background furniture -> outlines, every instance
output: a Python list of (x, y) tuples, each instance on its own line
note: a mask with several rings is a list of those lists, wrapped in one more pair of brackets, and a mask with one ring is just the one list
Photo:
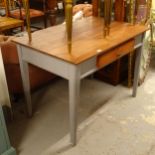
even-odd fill
[(8, 12), (7, 4), (5, 0), (0, 0), (0, 9), (4, 10), (3, 11), (2, 15), (6, 17), (1, 17), (0, 15), (0, 33), (4, 33), (8, 32), (7, 33), (11, 30), (15, 28), (21, 27), (21, 30), (23, 30), (23, 28), (24, 24), (22, 20), (11, 18), (9, 17), (7, 12)]
[(50, 25), (52, 26), (56, 24), (56, 18), (57, 14), (58, 6), (57, 4), (59, 0), (30, 0), (30, 5), (32, 8), (39, 9), (43, 10), (46, 16), (46, 18), (50, 20)]
[(128, 55), (125, 56), (108, 65), (102, 69), (95, 73), (95, 77), (100, 80), (111, 84), (115, 86), (120, 83), (126, 79), (127, 79), (128, 75), (128, 64), (129, 64), (128, 62), (129, 58), (128, 60)]
[[(23, 93), (23, 89), (22, 85), (21, 74), (19, 66), (19, 61), (17, 52), (17, 48), (14, 42), (13, 44), (9, 39), (9, 36), (8, 39), (3, 42), (0, 43), (1, 49), (4, 65), (5, 70), (6, 74), (6, 76), (9, 92), (13, 94), (19, 94)], [(48, 82), (54, 78), (55, 76), (52, 74), (46, 71), (32, 65), (29, 65), (29, 71), (31, 87), (31, 90), (33, 90)]]
[(21, 20), (8, 17), (0, 17), (0, 33), (4, 33), (9, 31), (15, 28), (22, 27), (23, 27), (23, 21)]
[(0, 104), (0, 155), (16, 155), (16, 152), (14, 148), (13, 147), (12, 148), (10, 144), (8, 135), (6, 127), (4, 118), (2, 108)]
[[(5, 4), (6, 12), (6, 16), (11, 17), (17, 19), (23, 20), (25, 24), (26, 21), (26, 17), (25, 10), (23, 7), (22, 1), (20, 0), (15, 0), (17, 1), (11, 0), (4, 0), (6, 5)], [(31, 24), (37, 20), (37, 21), (41, 19), (42, 19), (42, 20), (44, 23), (44, 27), (48, 26), (47, 25), (46, 21), (46, 17), (44, 11), (34, 9), (30, 8), (29, 10), (30, 14), (30, 20)], [(38, 27), (34, 26), (33, 27), (41, 29)], [(32, 25), (31, 26), (32, 28)]]

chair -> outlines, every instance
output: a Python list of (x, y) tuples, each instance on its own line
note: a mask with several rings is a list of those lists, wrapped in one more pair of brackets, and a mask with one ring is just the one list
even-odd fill
[[(25, 8), (24, 10), (22, 0), (4, 0), (6, 5), (6, 15), (13, 18), (23, 20), (25, 24), (26, 19)], [(42, 19), (44, 23), (44, 25), (45, 29), (47, 25), (46, 22), (46, 17), (44, 11), (33, 9), (30, 8), (29, 10), (30, 14), (30, 19), (31, 23), (32, 23), (37, 20), (40, 19)], [(42, 29), (40, 27), (32, 26), (32, 25), (30, 26), (38, 29)]]
[[(21, 27), (22, 31), (23, 29), (23, 27), (24, 25), (22, 20), (16, 19), (9, 17), (8, 18), (8, 14), (5, 12), (9, 12), (7, 11), (6, 2), (7, 1), (1, 0), (0, 0), (0, 12), (1, 10), (0, 15), (1, 15), (0, 18), (0, 33), (4, 33), (2, 34), (6, 33), (5, 34), (9, 32), (10, 34), (10, 30), (14, 29), (15, 28)], [(4, 17), (1, 17), (2, 16)]]
[(36, 9), (39, 9), (44, 10), (44, 14), (45, 13), (47, 18), (49, 19), (51, 27), (52, 26), (56, 24), (57, 5), (57, 2), (58, 4), (59, 0), (43, 0), (45, 1), (41, 0), (30, 0), (30, 6), (31, 6)]
[(56, 19), (57, 5), (58, 0), (47, 0), (46, 3), (46, 12), (47, 14), (50, 18), (50, 22), (51, 26), (55, 25), (56, 23)]
[(0, 0), (0, 7), (4, 7), (5, 5), (3, 0)]

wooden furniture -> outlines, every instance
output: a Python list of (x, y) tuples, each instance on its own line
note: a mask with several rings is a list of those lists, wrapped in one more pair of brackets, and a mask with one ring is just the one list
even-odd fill
[(14, 148), (13, 147), (12, 148), (10, 144), (8, 135), (6, 127), (4, 118), (2, 108), (0, 104), (0, 154), (3, 155), (16, 155), (16, 152)]
[(3, 8), (5, 5), (3, 0), (0, 0), (0, 8)]
[(32, 8), (39, 9), (43, 10), (45, 14), (47, 19), (49, 19), (51, 27), (52, 26), (56, 24), (57, 8), (57, 2), (60, 0), (30, 0), (30, 5)]
[[(17, 1), (11, 0), (10, 1), (4, 0), (6, 5), (5, 4), (6, 12), (6, 16), (11, 17), (17, 19), (24, 20), (22, 21), (26, 22), (26, 16), (25, 9), (23, 7), (22, 1), (20, 0), (15, 0)], [(32, 24), (34, 20), (35, 21), (39, 19), (40, 20), (41, 18), (44, 22), (44, 26), (45, 28), (47, 24), (46, 21), (46, 17), (44, 12), (42, 11), (30, 8), (29, 10), (30, 14), (30, 19)], [(32, 27), (39, 28), (35, 26), (34, 26)], [(8, 2), (12, 2), (11, 4)]]
[(1, 33), (14, 28), (21, 27), (23, 26), (23, 21), (21, 20), (15, 19), (8, 17), (0, 17), (0, 33)]
[(119, 0), (115, 1), (115, 7), (114, 5), (115, 13), (115, 20), (118, 21), (123, 21), (121, 22), (125, 21), (125, 1), (123, 0)]
[(93, 10), (93, 16), (98, 16), (99, 10), (98, 11), (99, 6), (98, 8), (99, 4), (99, 1), (97, 0), (92, 0)]
[[(17, 38), (13, 40), (17, 44), (21, 70), (25, 94), (29, 115), (32, 115), (32, 109), (30, 92), (28, 70), (28, 63), (33, 64), (60, 76), (64, 78), (69, 81), (69, 106), (70, 126), (71, 142), (74, 146), (76, 144), (77, 106), (79, 102), (80, 83), (81, 79), (82, 79), (107, 65), (123, 56), (124, 55), (129, 54), (132, 50), (137, 49), (137, 51), (134, 80), (133, 96), (136, 96), (138, 82), (139, 72), (139, 68), (141, 53), (142, 42), (144, 33), (148, 29), (146, 26), (140, 25), (131, 26), (130, 24), (124, 23), (114, 22), (111, 27), (111, 34), (107, 38), (103, 39), (103, 23), (101, 18), (89, 17), (89, 18), (80, 20), (74, 25), (73, 30), (73, 37), (72, 52), (70, 55), (68, 52), (66, 36), (66, 32), (65, 25), (61, 25), (49, 28), (44, 30), (38, 31), (32, 34), (33, 39), (31, 43), (28, 43), (28, 37)], [(44, 39), (44, 42), (40, 41)], [(54, 36), (52, 38), (51, 34)]]
[(128, 64), (129, 64), (128, 62), (129, 58), (128, 60), (128, 55), (126, 55), (122, 57), (118, 60), (117, 60), (101, 69), (102, 70), (97, 71), (94, 76), (98, 79), (105, 82), (109, 83), (115, 86), (120, 83), (126, 79), (127, 79), (128, 75)]

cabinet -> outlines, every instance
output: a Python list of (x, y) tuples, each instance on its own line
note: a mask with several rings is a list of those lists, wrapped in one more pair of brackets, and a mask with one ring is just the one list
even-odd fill
[(8, 135), (6, 127), (4, 118), (2, 108), (0, 105), (0, 155), (16, 155), (16, 152), (14, 148), (13, 147), (12, 148), (10, 144)]

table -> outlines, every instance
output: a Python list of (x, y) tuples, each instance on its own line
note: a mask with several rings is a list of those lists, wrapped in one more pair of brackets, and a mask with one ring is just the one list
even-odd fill
[(112, 23), (111, 28), (110, 36), (103, 38), (103, 19), (96, 17), (89, 17), (75, 22), (73, 27), (73, 40), (72, 53), (70, 54), (68, 53), (66, 36), (66, 32), (65, 25), (56, 26), (32, 33), (33, 40), (30, 44), (27, 37), (17, 38), (13, 40), (18, 46), (18, 51), (20, 64), (23, 83), (27, 107), (29, 115), (32, 115), (32, 109), (30, 91), (30, 85), (28, 73), (28, 63), (30, 63), (51, 72), (64, 78), (69, 81), (69, 110), (70, 126), (71, 142), (74, 146), (76, 143), (77, 115), (77, 105), (79, 101), (80, 83), (82, 79), (91, 74), (110, 63), (131, 52), (135, 49), (137, 49), (137, 52), (134, 77), (133, 96), (136, 96), (138, 82), (139, 72), (139, 67), (141, 54), (141, 50), (143, 38), (145, 32), (148, 28), (142, 25), (136, 25), (132, 26), (127, 23), (122, 23), (116, 22)]
[(0, 17), (0, 32), (2, 32), (13, 28), (22, 27), (24, 26), (24, 22), (21, 20), (8, 17)]

